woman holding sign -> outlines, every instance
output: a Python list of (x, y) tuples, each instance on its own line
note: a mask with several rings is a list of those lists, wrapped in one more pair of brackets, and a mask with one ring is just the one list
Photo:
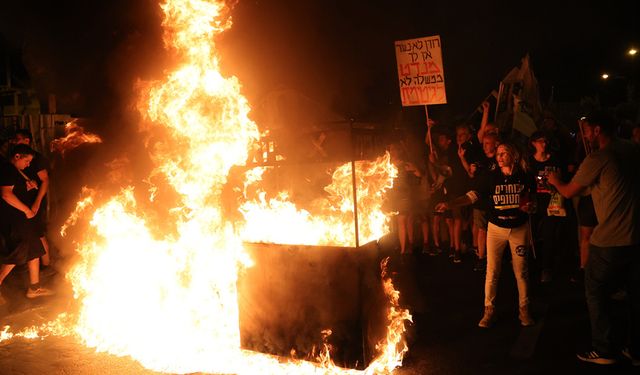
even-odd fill
[(489, 220), (487, 234), (487, 269), (485, 283), (484, 315), (478, 325), (484, 328), (490, 327), (495, 322), (495, 301), (504, 250), (508, 242), (511, 250), (513, 269), (516, 278), (519, 296), (519, 318), (522, 326), (530, 326), (534, 324), (529, 307), (528, 274), (528, 255), (530, 246), (529, 215), (533, 208), (533, 194), (535, 190), (534, 180), (528, 170), (525, 162), (514, 145), (505, 143), (498, 146), (496, 157), (499, 167), (475, 179), (472, 189), (465, 194), (447, 202), (440, 202), (435, 208), (440, 211), (469, 205), (483, 199), (489, 207)]

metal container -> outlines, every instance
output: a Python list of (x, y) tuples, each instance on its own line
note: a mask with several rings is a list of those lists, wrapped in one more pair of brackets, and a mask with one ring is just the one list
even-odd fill
[(385, 334), (385, 313), (387, 305), (382, 288), (380, 273), (381, 254), (377, 242), (372, 242), (357, 248), (345, 247), (286, 245), (256, 243), (246, 243), (245, 247), (256, 265), (240, 273), (238, 280), (241, 338), (243, 348), (256, 351), (288, 357), (292, 355), (299, 359), (315, 359), (323, 343), (322, 332), (328, 329), (332, 332), (327, 341), (332, 347), (331, 356), (337, 365), (350, 368), (365, 368), (374, 354), (375, 345)]

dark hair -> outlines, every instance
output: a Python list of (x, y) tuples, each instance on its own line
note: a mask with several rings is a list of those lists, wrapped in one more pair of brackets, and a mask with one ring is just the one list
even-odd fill
[(545, 132), (541, 130), (535, 130), (531, 135), (528, 140), (527, 145), (527, 150), (530, 154), (534, 154), (536, 150), (534, 146), (533, 147), (533, 142), (539, 139), (543, 138), (547, 140), (548, 143), (549, 141), (549, 137), (546, 132)]
[(533, 132), (529, 138), (529, 140), (530, 142), (542, 138), (548, 139), (547, 133), (541, 130), (537, 130)]
[(9, 155), (12, 159), (15, 155), (30, 155), (34, 156), (35, 152), (32, 148), (27, 145), (23, 144), (17, 144), (12, 146)]
[(15, 136), (20, 135), (24, 137), (24, 138), (28, 138), (31, 141), (33, 141), (33, 137), (30, 131), (26, 129), (17, 129), (14, 134), (14, 139), (15, 137)]
[(607, 111), (601, 110), (595, 110), (585, 117), (585, 121), (591, 126), (596, 126), (600, 127), (600, 131), (605, 134), (611, 136), (615, 134), (616, 126), (613, 118)]
[(460, 123), (455, 126), (455, 130), (463, 129), (469, 131), (467, 132), (472, 133), (473, 132), (471, 124), (464, 122), (462, 123)]

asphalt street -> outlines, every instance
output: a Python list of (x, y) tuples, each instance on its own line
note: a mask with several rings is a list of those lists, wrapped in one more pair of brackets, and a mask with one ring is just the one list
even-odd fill
[[(522, 328), (517, 318), (517, 290), (508, 259), (504, 265), (498, 292), (497, 305), (498, 320), (491, 329), (482, 329), (477, 327), (483, 308), (484, 274), (473, 270), (473, 255), (464, 255), (462, 264), (455, 264), (444, 254), (432, 257), (418, 253), (401, 259), (392, 248), (381, 246), (380, 256), (392, 255), (391, 268), (395, 283), (401, 294), (400, 303), (411, 310), (414, 322), (409, 327), (407, 337), (410, 349), (401, 368), (396, 370), (396, 374), (601, 374), (631, 374), (640, 372), (625, 361), (612, 366), (602, 366), (582, 363), (576, 359), (575, 353), (589, 348), (589, 325), (582, 283), (557, 278), (548, 284), (532, 283), (532, 305), (536, 323), (534, 327)], [(17, 338), (0, 342), (0, 374), (154, 374), (129, 358), (116, 357), (93, 351), (66, 337), (49, 337), (44, 339), (32, 340)], [(23, 297), (28, 273), (19, 267), (4, 283), (1, 290), (10, 303), (0, 308), (1, 326), (23, 327), (44, 322), (64, 311), (71, 311), (76, 308), (69, 285), (64, 280), (63, 272), (43, 276), (43, 283), (56, 289), (58, 295), (34, 300)], [(621, 323), (625, 322), (625, 301), (614, 301), (614, 312)]]

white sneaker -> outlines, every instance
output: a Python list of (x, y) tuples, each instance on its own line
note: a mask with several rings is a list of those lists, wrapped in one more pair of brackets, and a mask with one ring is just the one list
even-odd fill
[(604, 357), (594, 350), (590, 351), (583, 353), (577, 354), (577, 358), (583, 361), (603, 365), (609, 365), (617, 363), (617, 360), (614, 358), (610, 358)]
[(640, 359), (633, 358), (631, 355), (629, 348), (625, 348), (622, 350), (622, 354), (631, 361), (632, 366), (640, 366)]
[(55, 294), (52, 290), (46, 288), (40, 287), (36, 289), (28, 288), (26, 295), (26, 297), (31, 299), (40, 297), (45, 296), (49, 296)]

